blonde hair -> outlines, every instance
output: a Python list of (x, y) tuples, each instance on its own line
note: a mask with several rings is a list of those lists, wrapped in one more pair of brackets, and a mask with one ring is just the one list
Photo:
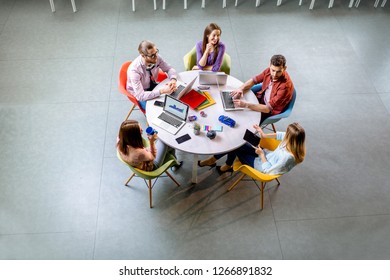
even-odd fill
[(297, 123), (291, 123), (287, 128), (285, 136), (283, 140), (283, 144), (285, 144), (286, 148), (286, 150), (292, 154), (294, 156), (296, 163), (300, 163), (304, 160), (306, 152), (305, 143), (305, 130)]

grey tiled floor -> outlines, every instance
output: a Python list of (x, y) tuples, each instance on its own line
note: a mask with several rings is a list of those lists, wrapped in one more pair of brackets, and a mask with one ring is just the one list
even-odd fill
[[(0, 0), (0, 259), (389, 259), (390, 205), (390, 115), (390, 3), (383, 8), (373, 8), (373, 1), (362, 1), (359, 8), (347, 9), (348, 1), (336, 1), (333, 9), (327, 9), (328, 1), (317, 1), (313, 11), (308, 10), (309, 1), (298, 7), (298, 1), (286, 1), (278, 8), (275, 1), (263, 1), (260, 7), (254, 8), (255, 1), (240, 1), (238, 8), (229, 0), (227, 9), (222, 9), (222, 1), (206, 1), (206, 9), (200, 9), (200, 1), (188, 0), (188, 10), (183, 10), (183, 1), (167, 1), (167, 9), (163, 11), (158, 0), (158, 11), (153, 11), (153, 1), (136, 1), (136, 13), (131, 12), (131, 0), (77, 0), (78, 13), (72, 13), (70, 0), (55, 0), (57, 12), (51, 14), (49, 1)], [(232, 75), (244, 81), (265, 68), (272, 54), (281, 53), (287, 56), (288, 70), (294, 81), (298, 94), (296, 105), (290, 118), (279, 122), (276, 127), (283, 131), (290, 122), (299, 121), (307, 130), (307, 157), (303, 164), (281, 178), (282, 186), (269, 185), (265, 194), (265, 209), (259, 212), (259, 191), (251, 180), (242, 182), (230, 193), (225, 192), (233, 177), (218, 177), (215, 171), (205, 181), (195, 186), (190, 184), (192, 155), (180, 153), (178, 157), (186, 163), (175, 175), (182, 186), (178, 188), (163, 178), (154, 189), (154, 208), (149, 210), (147, 190), (139, 179), (133, 179), (130, 189), (122, 185), (131, 172), (115, 157), (115, 141), (118, 128), (131, 105), (117, 90), (118, 71), (122, 62), (136, 57), (137, 44), (146, 37), (157, 44), (162, 56), (179, 71), (183, 70), (182, 56), (200, 39), (204, 27), (213, 20), (223, 28), (222, 38), (232, 59)], [(137, 111), (131, 116), (144, 122), (143, 116)]]

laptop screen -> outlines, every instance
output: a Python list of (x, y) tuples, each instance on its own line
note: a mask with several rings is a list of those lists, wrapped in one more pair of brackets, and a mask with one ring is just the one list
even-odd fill
[(186, 104), (174, 98), (173, 98), (169, 95), (165, 95), (165, 98), (164, 111), (168, 112), (173, 115), (174, 115), (182, 120), (186, 120), (187, 115), (189, 108), (190, 107)]

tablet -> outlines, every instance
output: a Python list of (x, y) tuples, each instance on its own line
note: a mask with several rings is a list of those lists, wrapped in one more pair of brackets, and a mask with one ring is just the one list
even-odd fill
[(260, 137), (256, 135), (252, 132), (249, 130), (247, 128), (245, 134), (243, 138), (245, 140), (253, 146), (256, 147), (258, 147), (259, 144), (261, 139), (260, 138)]

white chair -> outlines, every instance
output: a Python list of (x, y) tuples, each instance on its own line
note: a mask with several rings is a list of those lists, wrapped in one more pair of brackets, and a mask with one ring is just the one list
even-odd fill
[[(184, 9), (187, 9), (187, 0), (184, 0)], [(163, 0), (163, 10), (165, 10), (166, 2), (166, 0)]]
[[(202, 2), (201, 7), (204, 8), (205, 8), (205, 0), (202, 0)], [(226, 6), (226, 0), (223, 0), (223, 3), (222, 8), (225, 8)]]
[[(132, 9), (134, 13), (135, 11), (135, 0), (132, 0)], [(158, 9), (157, 8), (156, 0), (152, 0), (154, 1), (154, 10)], [(164, 1), (164, 7), (165, 5), (165, 0)]]
[[(260, 0), (256, 0), (256, 7), (260, 6)], [(235, 6), (239, 5), (238, 4), (238, 0), (235, 1)], [(281, 1), (282, 0), (280, 0), (280, 1)]]
[[(277, 6), (280, 6), (282, 4), (282, 0), (277, 0)], [(303, 5), (302, 4), (302, 0), (299, 1), (299, 6)]]
[[(378, 5), (380, 0), (376, 0), (374, 4), (374, 6), (376, 9)], [(360, 0), (357, 0), (355, 4), (356, 9), (359, 5), (360, 3)], [(381, 3), (381, 7), (384, 7), (387, 1), (388, 0), (383, 0), (382, 5)]]
[[(49, 0), (51, 7), (52, 12), (55, 12), (55, 7), (54, 2), (53, 0)], [(73, 8), (73, 12), (76, 12), (77, 10), (76, 5), (74, 0), (71, 0), (72, 8)]]
[[(312, 0), (310, 4), (309, 9), (313, 9), (314, 7), (315, 0)], [(332, 8), (334, 3), (334, 0), (330, 0), (328, 7), (328, 8)], [(349, 7), (350, 8), (352, 8), (354, 1), (355, 0), (350, 0)], [(301, 2), (303, 0), (300, 0), (300, 4)]]

